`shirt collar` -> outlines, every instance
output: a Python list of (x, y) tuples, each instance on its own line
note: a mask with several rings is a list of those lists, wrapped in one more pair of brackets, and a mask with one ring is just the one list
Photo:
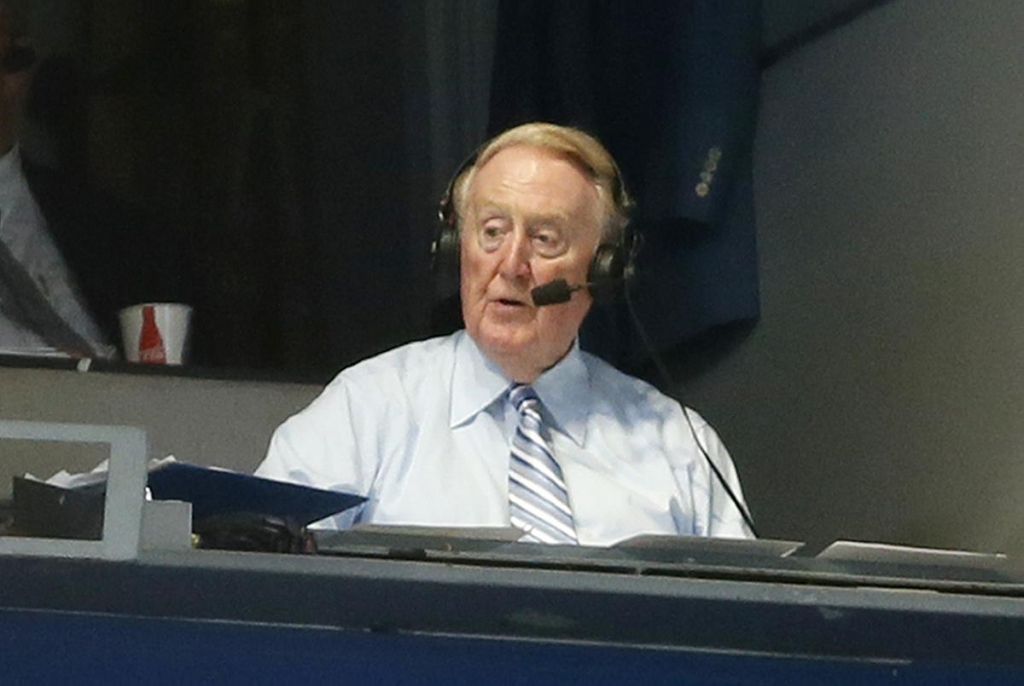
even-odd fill
[(487, 358), (468, 334), (463, 330), (456, 333), (454, 365), (452, 376), (450, 426), (454, 427), (465, 423), (500, 397), (507, 391), (510, 382), (502, 373), (499, 367)]
[(568, 354), (553, 367), (545, 371), (532, 385), (542, 403), (554, 420), (557, 426), (579, 446), (583, 447), (586, 436), (587, 417), (590, 413), (591, 403), (591, 394), (589, 374), (577, 339)]
[[(547, 370), (531, 385), (557, 426), (577, 444), (582, 447), (586, 437), (586, 422), (590, 408), (590, 384), (589, 375), (577, 340), (567, 355), (553, 367)], [(455, 358), (452, 379), (450, 426), (454, 427), (466, 422), (497, 400), (503, 398), (511, 383), (496, 364), (489, 360), (465, 331), (459, 331), (455, 346)]]

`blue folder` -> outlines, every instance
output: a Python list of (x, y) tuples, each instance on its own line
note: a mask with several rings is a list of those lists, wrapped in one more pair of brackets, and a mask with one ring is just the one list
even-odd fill
[(199, 521), (211, 515), (241, 513), (250, 513), (287, 519), (300, 526), (325, 518), (363, 503), (367, 499), (358, 495), (273, 480), (247, 474), (178, 462), (174, 462), (154, 468), (148, 475), (148, 485), (155, 500), (180, 500), (192, 503), (193, 521)]

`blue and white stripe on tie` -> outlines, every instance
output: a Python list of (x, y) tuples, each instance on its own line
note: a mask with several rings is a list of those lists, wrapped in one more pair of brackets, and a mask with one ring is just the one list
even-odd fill
[(547, 543), (566, 543), (573, 544), (577, 542), (566, 486), (561, 471), (543, 434), (540, 402), (534, 390), (529, 385), (515, 384), (509, 389), (509, 399), (519, 415), (519, 421), (512, 439), (509, 478), (509, 499), (511, 523), (528, 533), (520, 540)]

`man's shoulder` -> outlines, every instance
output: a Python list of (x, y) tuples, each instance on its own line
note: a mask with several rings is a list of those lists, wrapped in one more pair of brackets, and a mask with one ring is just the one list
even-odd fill
[(623, 392), (632, 395), (663, 397), (668, 398), (651, 384), (639, 378), (630, 375), (620, 370), (596, 355), (581, 350), (581, 354), (588, 371), (592, 385), (597, 391), (606, 387), (619, 389)]
[(675, 399), (667, 395), (648, 382), (623, 372), (597, 356), (586, 352), (581, 352), (588, 370), (591, 387), (595, 396), (619, 408), (642, 411), (646, 413), (654, 412), (663, 415), (672, 415), (681, 412), (681, 404)]
[(362, 384), (376, 384), (397, 383), (403, 385), (414, 385), (446, 369), (450, 371), (455, 349), (458, 339), (458, 334), (452, 334), (447, 336), (437, 337), (405, 344), (361, 361), (341, 371), (332, 383), (351, 382)]

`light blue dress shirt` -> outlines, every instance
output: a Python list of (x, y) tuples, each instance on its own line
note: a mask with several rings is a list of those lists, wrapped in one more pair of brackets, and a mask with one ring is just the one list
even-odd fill
[[(450, 336), (409, 344), (343, 370), (311, 405), (282, 424), (273, 435), (268, 453), (256, 473), (261, 476), (366, 495), (369, 500), (358, 509), (321, 522), (317, 525), (343, 529), (354, 522), (438, 526), (509, 526), (508, 479), (510, 442), (517, 418), (506, 397), (510, 382), (463, 330)], [(567, 356), (532, 384), (543, 404), (555, 455), (563, 472), (580, 544), (609, 545), (642, 533), (750, 538), (746, 525), (697, 448), (679, 402), (574, 346)], [(735, 466), (714, 430), (695, 412), (688, 410), (696, 435), (738, 496), (742, 498)]]

